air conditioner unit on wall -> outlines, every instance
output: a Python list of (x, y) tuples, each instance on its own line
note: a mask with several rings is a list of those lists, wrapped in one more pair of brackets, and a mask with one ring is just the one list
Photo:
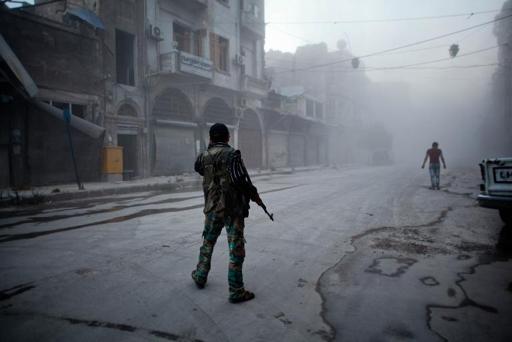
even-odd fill
[(239, 55), (237, 54), (234, 58), (233, 63), (236, 65), (243, 66), (245, 64), (245, 60), (243, 55)]
[(163, 34), (161, 30), (158, 26), (154, 25), (150, 25), (148, 31), (150, 38), (160, 41), (164, 39), (163, 36)]

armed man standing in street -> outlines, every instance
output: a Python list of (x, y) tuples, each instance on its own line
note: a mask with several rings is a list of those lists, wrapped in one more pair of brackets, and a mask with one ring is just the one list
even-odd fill
[(244, 237), (244, 219), (249, 215), (249, 204), (251, 200), (264, 207), (257, 190), (252, 184), (242, 160), (240, 151), (233, 148), (228, 144), (230, 138), (228, 129), (224, 124), (216, 123), (209, 129), (210, 143), (207, 150), (199, 155), (195, 163), (195, 171), (203, 176), (203, 187), (205, 198), (205, 222), (203, 234), (203, 243), (200, 248), (199, 261), (196, 268), (192, 273), (192, 278), (199, 289), (203, 289), (206, 284), (208, 275), (211, 265), (211, 259), (215, 243), (225, 225), (227, 233), (229, 248), (229, 269), (228, 273), (229, 291), (229, 302), (234, 303), (245, 302), (256, 297), (252, 292), (245, 290), (243, 281), (242, 268), (245, 256)]

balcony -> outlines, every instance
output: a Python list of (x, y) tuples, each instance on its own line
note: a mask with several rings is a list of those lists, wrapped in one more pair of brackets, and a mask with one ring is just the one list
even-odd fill
[(252, 12), (245, 11), (242, 13), (241, 20), (241, 26), (242, 28), (247, 30), (260, 37), (264, 37), (265, 33), (265, 24), (263, 20), (263, 18), (259, 18), (255, 16)]
[(266, 80), (261, 79), (257, 78), (247, 75), (243, 75), (242, 90), (243, 91), (247, 93), (252, 94), (263, 97), (267, 96), (269, 89), (269, 82)]
[(160, 55), (160, 72), (170, 74), (174, 74), (195, 76), (212, 80), (213, 74), (213, 63), (208, 59), (181, 51), (175, 50), (174, 51)]

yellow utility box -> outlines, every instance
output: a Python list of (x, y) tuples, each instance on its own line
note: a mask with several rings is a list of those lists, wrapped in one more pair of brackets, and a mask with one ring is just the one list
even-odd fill
[(123, 147), (115, 146), (108, 146), (103, 148), (103, 168), (102, 166), (103, 173), (108, 175), (117, 174), (122, 176), (123, 170)]

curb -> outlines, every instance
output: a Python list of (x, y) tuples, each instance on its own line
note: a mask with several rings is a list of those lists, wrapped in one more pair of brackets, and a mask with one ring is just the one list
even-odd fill
[[(37, 189), (33, 190), (31, 194), (20, 194), (19, 203), (12, 203), (16, 200), (12, 197), (7, 199), (0, 199), (0, 207), (5, 207), (21, 205), (31, 205), (62, 201), (99, 197), (120, 195), (130, 193), (154, 191), (161, 191), (178, 192), (188, 190), (200, 190), (202, 181), (199, 176), (192, 180), (163, 183), (144, 184), (129, 186), (112, 187), (108, 188), (91, 190), (78, 190), (70, 192), (45, 194), (45, 195), (38, 194)], [(267, 170), (260, 172), (249, 172), (251, 178), (256, 179), (260, 177), (279, 175), (288, 175), (296, 173), (315, 171), (323, 169), (325, 167), (307, 167), (295, 169), (294, 168), (281, 170), (271, 171)]]

